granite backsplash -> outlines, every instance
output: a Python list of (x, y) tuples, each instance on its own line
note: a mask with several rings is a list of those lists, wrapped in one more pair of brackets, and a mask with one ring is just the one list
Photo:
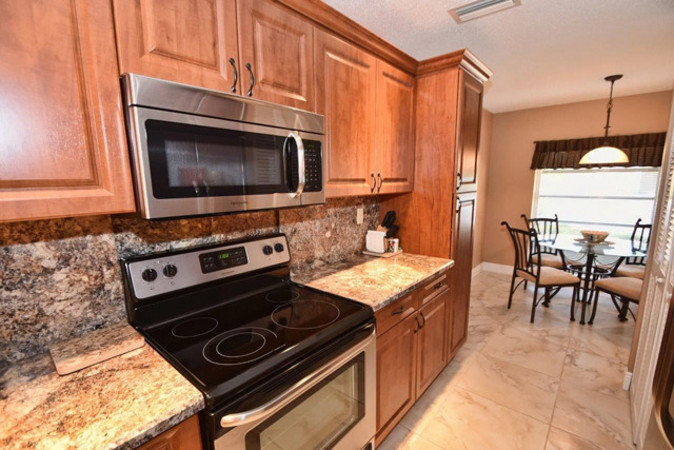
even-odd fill
[[(209, 217), (151, 222), (132, 216), (98, 216), (0, 224), (0, 368), (14, 361), (46, 351), (48, 345), (117, 322), (125, 317), (122, 286), (118, 258), (168, 249), (223, 242), (238, 238), (280, 231), (288, 235), (293, 267), (314, 267), (344, 259), (359, 252), (363, 248), (366, 229), (377, 226), (379, 202), (373, 196), (327, 200), (326, 205)], [(356, 225), (356, 210), (359, 206), (364, 208), (364, 224)]]

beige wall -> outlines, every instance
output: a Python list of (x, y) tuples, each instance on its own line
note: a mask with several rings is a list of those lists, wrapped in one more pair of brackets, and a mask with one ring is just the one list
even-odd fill
[(483, 259), (484, 224), (487, 201), (488, 177), (488, 163), (490, 155), (492, 131), (493, 113), (483, 109), (481, 124), (481, 130), (479, 147), (478, 151), (477, 172), (478, 187), (477, 194), (477, 201), (474, 232), (473, 268), (480, 264)]
[[(606, 114), (606, 100), (597, 100), (496, 114), (493, 115), (491, 146), (488, 163), (486, 210), (484, 214), (482, 253), (482, 261), (509, 265), (513, 263), (512, 244), (499, 222), (505, 220), (512, 224), (520, 224), (520, 214), (525, 213), (529, 214), (531, 210), (534, 185), (534, 171), (529, 169), (534, 149), (534, 141), (589, 137), (602, 135)], [(672, 91), (615, 98), (611, 119), (611, 135), (667, 131)]]

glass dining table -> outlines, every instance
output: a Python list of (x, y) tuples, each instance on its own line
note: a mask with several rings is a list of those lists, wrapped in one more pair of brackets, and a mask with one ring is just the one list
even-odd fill
[(552, 240), (540, 240), (539, 243), (541, 247), (562, 252), (567, 252), (564, 257), (569, 253), (581, 254), (586, 257), (582, 267), (576, 272), (581, 275), (582, 307), (580, 324), (585, 324), (585, 314), (587, 305), (592, 288), (593, 281), (599, 276), (608, 274), (606, 272), (598, 273), (596, 263), (597, 257), (605, 256), (613, 260), (610, 265), (616, 266), (621, 263), (624, 259), (634, 257), (646, 257), (648, 253), (634, 248), (632, 241), (627, 239), (609, 238), (604, 243), (598, 244), (590, 244), (582, 240), (581, 235), (559, 234)]

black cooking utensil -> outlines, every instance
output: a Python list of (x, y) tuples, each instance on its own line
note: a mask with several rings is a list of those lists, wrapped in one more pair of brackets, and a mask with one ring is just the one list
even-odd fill
[(392, 225), (388, 230), (385, 236), (387, 238), (392, 238), (397, 234), (399, 230), (399, 226), (397, 225)]
[(382, 225), (383, 227), (388, 229), (389, 228), (394, 224), (396, 219), (396, 215), (395, 211), (388, 211), (385, 215), (384, 220), (383, 218)]

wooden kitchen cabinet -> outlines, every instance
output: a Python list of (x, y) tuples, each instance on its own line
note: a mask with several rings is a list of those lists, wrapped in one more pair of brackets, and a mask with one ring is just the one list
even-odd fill
[(240, 84), (235, 75), (235, 70), (241, 72), (238, 55), (237, 39), (236, 0), (113, 0), (119, 62), (121, 73), (133, 73), (228, 92), (240, 92)]
[[(239, 43), (242, 93), (260, 99), (295, 107), (309, 111), (315, 111), (314, 60), (314, 26), (308, 21), (272, 0), (246, 0), (237, 2)], [(250, 63), (255, 82), (251, 89), (251, 74), (245, 65)]]
[(414, 166), (414, 121), (415, 79), (410, 75), (380, 60), (377, 63), (377, 79), (376, 83), (377, 95), (376, 120), (375, 165), (378, 186), (376, 192), (381, 194), (392, 193), (409, 192), (413, 189)]
[(327, 197), (408, 192), (412, 190), (414, 163), (414, 107), (415, 85), (414, 77), (327, 33), (316, 30), (316, 43), (317, 112), (326, 116), (327, 166), (326, 193)]
[(194, 415), (170, 429), (152, 439), (138, 448), (138, 450), (201, 450), (202, 448), (198, 416)]
[(377, 429), (376, 442), (378, 446), (446, 366), (449, 328), (452, 325), (446, 310), (451, 307), (451, 300), (447, 270), (425, 283), (404, 297), (389, 304), (375, 313), (377, 324)]
[(456, 199), (457, 209), (453, 231), (455, 265), (451, 272), (451, 277), (453, 290), (451, 338), (449, 342), (449, 358), (453, 357), (465, 342), (467, 337), (472, 270), (472, 261), (475, 213), (477, 193), (460, 193)]
[(476, 172), (482, 109), (482, 84), (491, 76), (491, 72), (470, 51), (463, 50), (421, 62), (417, 72), (416, 86), (414, 191), (410, 194), (385, 198), (379, 203), (382, 216), (389, 210), (397, 210), (401, 246), (408, 252), (453, 259), (456, 265), (451, 272), (451, 306), (445, 310), (448, 318), (447, 359), (451, 359), (466, 340), (468, 321), (477, 181)]
[(411, 315), (400, 322), (386, 333), (377, 336), (377, 444), (382, 440), (413, 405), (416, 399), (416, 374), (418, 321), (416, 315)]
[(325, 162), (327, 166), (325, 184), (326, 195), (330, 197), (356, 195), (369, 195), (373, 191), (374, 175), (374, 162), (377, 61), (374, 56), (322, 30), (315, 30), (316, 111), (325, 116)]
[(5, 19), (0, 30), (0, 52), (3, 62), (0, 66), (0, 88), (3, 94), (0, 114), (0, 221), (41, 219), (68, 216), (132, 212), (135, 208), (123, 122), (111, 5), (105, 0), (0, 1), (0, 15)]
[(456, 154), (457, 193), (477, 191), (477, 161), (481, 124), (483, 84), (463, 70), (459, 72), (459, 95), (458, 102), (460, 106), (458, 110), (459, 115), (458, 120), (459, 125), (457, 137)]
[(447, 354), (446, 350), (448, 319), (447, 308), (450, 303), (447, 298), (450, 290), (446, 288), (434, 296), (424, 305), (420, 308), (419, 313), (422, 322), (418, 334), (416, 393), (417, 397), (421, 396), (444, 368), (447, 362)]

